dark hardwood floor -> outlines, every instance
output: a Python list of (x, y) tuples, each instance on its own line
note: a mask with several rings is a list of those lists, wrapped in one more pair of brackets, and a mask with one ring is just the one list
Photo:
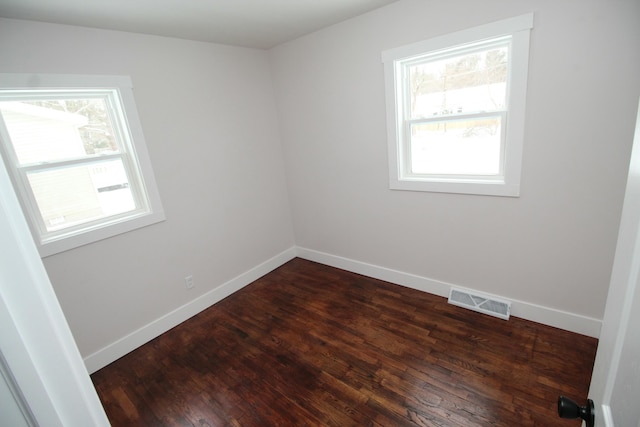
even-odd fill
[(579, 421), (558, 419), (555, 404), (560, 393), (580, 401), (586, 398), (598, 340), (516, 318), (505, 321), (446, 304), (446, 299), (296, 258), (266, 276), (92, 375), (93, 381), (113, 426), (511, 426), (581, 426)]

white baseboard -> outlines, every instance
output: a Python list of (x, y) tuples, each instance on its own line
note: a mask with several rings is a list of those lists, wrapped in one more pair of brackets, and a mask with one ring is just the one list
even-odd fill
[[(300, 247), (292, 247), (270, 259), (152, 322), (84, 358), (84, 362), (89, 373), (93, 373), (214, 304), (296, 257), (302, 258), (414, 289), (444, 297), (448, 297), (452, 284), (383, 267)], [(512, 300), (511, 315), (580, 334), (598, 338), (602, 324), (600, 320), (495, 295), (499, 298)]]
[[(604, 423), (604, 427), (614, 427), (614, 422), (610, 406), (606, 404), (602, 404), (600, 408), (601, 408), (602, 414), (602, 418)], [(598, 419), (596, 419), (596, 424), (598, 424)], [(583, 422), (583, 427), (587, 425)]]
[(221, 300), (296, 257), (296, 248), (292, 247), (225, 283), (154, 321), (84, 358), (84, 362), (89, 373), (93, 373), (149, 341), (153, 339)]
[[(374, 265), (297, 246), (297, 253), (298, 257), (389, 282), (444, 297), (448, 297), (450, 288), (455, 285), (452, 284), (387, 268)], [(602, 321), (597, 319), (538, 305), (501, 296), (494, 296), (511, 301), (511, 315), (528, 320), (573, 332), (597, 338), (599, 337)], [(463, 286), (468, 290), (468, 286)]]

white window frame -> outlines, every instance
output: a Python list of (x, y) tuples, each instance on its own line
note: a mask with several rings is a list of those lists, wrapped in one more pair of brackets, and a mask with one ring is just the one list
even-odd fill
[[(384, 65), (386, 99), (390, 188), (394, 190), (404, 190), (516, 197), (520, 196), (520, 183), (525, 123), (525, 112), (528, 72), (530, 30), (533, 28), (533, 13), (531, 13), (396, 48), (382, 52), (382, 61)], [(472, 44), (506, 36), (511, 38), (511, 43), (507, 92), (507, 111), (502, 113), (504, 131), (502, 150), (501, 171), (498, 175), (444, 175), (412, 174), (407, 171), (407, 155), (410, 139), (405, 131), (407, 122), (404, 105), (408, 105), (404, 96), (403, 85), (404, 70), (408, 64), (419, 58), (457, 49), (464, 53), (464, 48)]]
[[(76, 92), (80, 95), (109, 91), (109, 97), (119, 118), (123, 152), (116, 155), (102, 155), (97, 157), (102, 160), (108, 160), (112, 158), (122, 159), (130, 179), (131, 190), (135, 194), (136, 208), (131, 211), (78, 225), (52, 233), (46, 231), (42, 224), (42, 217), (33, 197), (32, 191), (25, 174), (27, 169), (39, 166), (19, 167), (7, 130), (0, 115), (0, 151), (10, 175), (24, 213), (41, 256), (45, 257), (163, 221), (165, 217), (134, 100), (132, 82), (129, 76), (98, 75), (5, 74), (0, 74), (0, 99), (11, 99), (26, 91), (33, 92), (34, 96), (61, 93)], [(74, 165), (74, 161), (67, 162), (69, 167)]]

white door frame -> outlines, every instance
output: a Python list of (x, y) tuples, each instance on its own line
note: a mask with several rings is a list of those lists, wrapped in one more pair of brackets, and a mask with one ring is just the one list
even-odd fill
[(611, 396), (615, 385), (618, 369), (632, 308), (636, 310), (640, 309), (632, 305), (638, 282), (640, 270), (640, 106), (639, 108), (626, 190), (609, 290), (592, 378), (589, 395), (596, 406), (596, 416), (595, 425), (599, 427), (615, 427), (610, 407)]
[(92, 383), (38, 253), (19, 205), (4, 164), (0, 161), (0, 328), (0, 353), (10, 374), (12, 385), (19, 391), (15, 397), (28, 407), (26, 418), (42, 427), (96, 427), (109, 426), (109, 422)]

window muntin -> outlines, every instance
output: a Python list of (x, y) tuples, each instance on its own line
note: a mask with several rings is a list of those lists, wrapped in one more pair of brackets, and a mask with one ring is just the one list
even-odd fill
[[(62, 87), (13, 88), (20, 75), (0, 75), (0, 81), (9, 80), (0, 87), (0, 137), (2, 141), (2, 153), (40, 249), (44, 256), (147, 225), (164, 219), (157, 191), (134, 108), (130, 86), (122, 85), (128, 78), (101, 76), (96, 80), (118, 83), (112, 87), (96, 87), (80, 88), (68, 83)], [(79, 80), (86, 80), (87, 76), (78, 76)], [(65, 80), (75, 80), (73, 75)], [(61, 80), (57, 75), (53, 80)]]
[(519, 188), (528, 59), (529, 31), (533, 23), (533, 15), (529, 14), (383, 52), (387, 95), (390, 183), (392, 189), (518, 196)]

